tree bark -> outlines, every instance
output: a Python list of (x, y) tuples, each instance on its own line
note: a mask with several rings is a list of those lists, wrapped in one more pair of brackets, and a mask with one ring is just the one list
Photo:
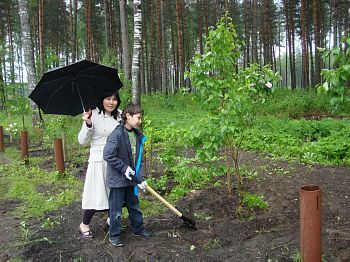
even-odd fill
[(167, 71), (167, 64), (166, 49), (166, 45), (165, 26), (165, 0), (161, 0), (161, 31), (162, 37), (161, 41), (162, 49), (162, 56), (161, 54), (162, 65), (161, 69), (162, 73), (162, 92), (166, 94), (168, 94), (168, 90)]
[(315, 56), (315, 85), (319, 84), (320, 82), (321, 63), (321, 59), (320, 54), (318, 50), (319, 47), (321, 47), (320, 44), (321, 44), (320, 40), (320, 29), (319, 27), (320, 23), (318, 15), (318, 1), (316, 0), (312, 0), (312, 13), (314, 30)]
[(252, 63), (258, 63), (258, 27), (259, 19), (257, 3), (258, 2), (257, 0), (253, 0), (252, 11), (253, 16), (252, 19), (252, 32), (251, 36), (252, 40), (251, 44), (252, 48)]
[(10, 71), (10, 79), (11, 83), (15, 83), (15, 77), (14, 54), (13, 34), (13, 30), (12, 28), (13, 26), (12, 21), (12, 17), (10, 5), (9, 5), (7, 9), (8, 27), (8, 33), (9, 49)]
[(72, 53), (73, 51), (72, 58), (72, 62), (74, 62), (76, 61), (78, 56), (77, 43), (77, 1), (79, 0), (73, 0), (73, 12), (74, 10), (73, 19), (73, 25), (72, 34), (73, 48)]
[(198, 32), (199, 48), (200, 54), (203, 54), (203, 25), (202, 22), (203, 18), (202, 14), (203, 14), (202, 8), (203, 10), (202, 4), (202, 0), (198, 0), (197, 3), (197, 18), (198, 28)]
[(179, 81), (180, 87), (184, 87), (184, 69), (185, 71), (184, 58), (183, 39), (183, 32), (181, 24), (182, 18), (182, 1), (180, 0), (176, 0), (176, 7), (177, 27), (177, 32), (178, 44), (179, 64)]
[(131, 80), (131, 66), (129, 53), (128, 34), (127, 13), (127, 1), (125, 0), (119, 0), (120, 8), (120, 18), (122, 42), (123, 64), (123, 68), (125, 76), (127, 79)]
[(91, 23), (91, 0), (85, 0), (85, 10), (86, 28), (86, 58), (89, 60), (93, 60), (93, 47)]
[(40, 62), (40, 75), (42, 76), (45, 72), (45, 60), (44, 41), (44, 0), (40, 0), (39, 3), (39, 44)]
[(309, 86), (309, 58), (308, 54), (306, 28), (307, 30), (306, 23), (306, 19), (307, 1), (305, 0), (301, 0), (301, 29), (302, 59), (303, 64), (302, 71), (302, 87), (305, 88)]
[(132, 71), (132, 103), (136, 104), (140, 104), (141, 103), (140, 94), (140, 54), (141, 47), (142, 31), (142, 25), (141, 4), (141, 0), (134, 0), (134, 6), (133, 4), (134, 14), (134, 41), (133, 48)]
[[(19, 8), (19, 12), (21, 24), (21, 28), (23, 40), (23, 45), (25, 61), (26, 71), (27, 69), (28, 87), (30, 93), (34, 90), (36, 82), (36, 75), (34, 59), (34, 51), (33, 44), (31, 38), (29, 15), (28, 0), (18, 0)], [(33, 121), (33, 125), (36, 125), (38, 122), (38, 116), (34, 113), (38, 106), (30, 99), (30, 104), (33, 111), (32, 119)]]

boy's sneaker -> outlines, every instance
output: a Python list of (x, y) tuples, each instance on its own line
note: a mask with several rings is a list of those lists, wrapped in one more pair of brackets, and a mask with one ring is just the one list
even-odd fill
[(116, 237), (118, 238), (110, 239), (109, 240), (109, 241), (113, 246), (118, 247), (122, 247), (124, 246), (120, 238), (121, 237)]
[(133, 231), (132, 235), (135, 236), (139, 237), (141, 236), (147, 238), (151, 237), (153, 234), (151, 232), (144, 230), (139, 233), (134, 233)]

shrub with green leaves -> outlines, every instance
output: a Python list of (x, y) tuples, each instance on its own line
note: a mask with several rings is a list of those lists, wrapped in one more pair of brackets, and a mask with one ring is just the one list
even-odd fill
[(317, 87), (320, 92), (324, 91), (333, 93), (333, 98), (331, 102), (334, 111), (339, 111), (343, 107), (350, 102), (349, 90), (350, 72), (350, 36), (343, 36), (341, 38), (340, 45), (345, 45), (345, 48), (341, 48), (340, 46), (334, 47), (333, 49), (327, 50), (328, 49), (323, 50), (322, 58), (325, 60), (332, 57), (333, 69), (322, 69), (321, 73), (326, 81), (321, 85)]
[(199, 156), (210, 158), (214, 156), (223, 146), (223, 151), (226, 158), (227, 187), (229, 194), (232, 194), (232, 179), (231, 174), (233, 170), (237, 178), (238, 191), (242, 191), (242, 179), (239, 172), (238, 153), (245, 129), (252, 125), (254, 118), (252, 107), (256, 103), (265, 101), (265, 97), (277, 83), (280, 77), (267, 67), (260, 69), (258, 65), (252, 65), (244, 69), (239, 68), (238, 60), (241, 54), (241, 43), (238, 38), (232, 19), (226, 15), (216, 24), (216, 28), (210, 28), (205, 49), (203, 54), (197, 53), (193, 60), (188, 75), (191, 79), (193, 84), (198, 91), (198, 95), (202, 100), (201, 107), (209, 113), (200, 121), (206, 124), (193, 126), (189, 133), (189, 137), (193, 142), (194, 146), (198, 149)]

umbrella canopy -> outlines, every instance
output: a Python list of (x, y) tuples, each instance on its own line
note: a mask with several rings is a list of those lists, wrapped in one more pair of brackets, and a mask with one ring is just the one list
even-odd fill
[(39, 82), (29, 96), (42, 110), (42, 111), (47, 114), (72, 115), (73, 116), (77, 115), (89, 109), (94, 109), (103, 94), (107, 92), (115, 92), (120, 89), (123, 85), (119, 78), (117, 69), (102, 65), (86, 60), (82, 60), (70, 65), (53, 69), (45, 73)]

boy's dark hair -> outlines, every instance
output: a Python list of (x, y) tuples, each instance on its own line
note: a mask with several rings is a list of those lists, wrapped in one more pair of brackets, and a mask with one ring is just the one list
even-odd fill
[(122, 113), (122, 118), (124, 122), (125, 122), (127, 118), (126, 115), (128, 113), (132, 116), (137, 114), (140, 113), (142, 114), (140, 115), (144, 115), (144, 111), (143, 110), (139, 105), (131, 103), (129, 103), (124, 109)]
[(111, 114), (116, 121), (119, 115), (119, 111), (118, 109), (121, 103), (121, 98), (120, 100), (119, 92), (117, 91), (115, 92), (107, 92), (103, 94), (100, 98), (99, 102), (97, 106), (99, 110), (99, 115), (102, 111), (104, 115), (105, 114), (105, 110), (103, 106), (103, 100), (108, 97), (113, 96), (117, 99), (117, 105), (115, 109), (111, 112)]

